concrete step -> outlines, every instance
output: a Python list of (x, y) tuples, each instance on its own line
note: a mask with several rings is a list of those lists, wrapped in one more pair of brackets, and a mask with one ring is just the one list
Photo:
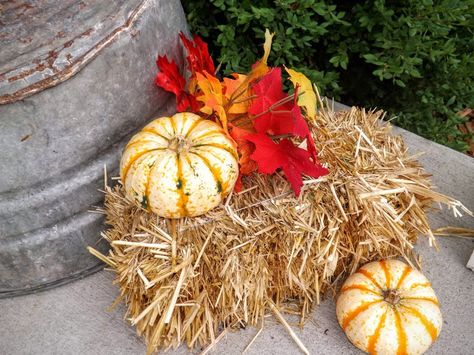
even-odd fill
[[(0, 300), (0, 354), (80, 354), (84, 355), (121, 354), (145, 354), (145, 343), (135, 335), (135, 330), (124, 319), (124, 309), (122, 305), (108, 313), (107, 308), (118, 294), (118, 288), (112, 284), (113, 276), (111, 272), (104, 271), (52, 290), (26, 296)], [(429, 247), (422, 237), (417, 246), (423, 260), (424, 272), (431, 281), (440, 301), (444, 319), (443, 329), (438, 340), (429, 350), (427, 354), (471, 354), (474, 348), (474, 272), (465, 267), (474, 246), (474, 240), (455, 238), (439, 237), (439, 251)], [(403, 136), (412, 153), (426, 152), (420, 159), (427, 171), (433, 174), (433, 180), (439, 191), (461, 200), (469, 209), (474, 210), (474, 159), (445, 147), (398, 128), (394, 131)], [(338, 355), (343, 354), (362, 354), (350, 344), (337, 323), (333, 299), (327, 299), (319, 306), (303, 330), (294, 329), (312, 354)], [(298, 354), (299, 350), (283, 327), (270, 318), (268, 323), (247, 354)], [(226, 335), (213, 350), (215, 354), (240, 354), (256, 333), (255, 327)], [(445, 209), (430, 215), (431, 227), (454, 226), (474, 228), (474, 217), (456, 219)], [(184, 354), (189, 352), (185, 346), (167, 354)]]

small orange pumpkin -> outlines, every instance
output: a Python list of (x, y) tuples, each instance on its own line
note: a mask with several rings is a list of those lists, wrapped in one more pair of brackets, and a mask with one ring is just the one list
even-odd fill
[(442, 318), (437, 298), (428, 280), (420, 272), (397, 260), (384, 260), (377, 262), (373, 262), (365, 265), (347, 279), (341, 289), (336, 306), (336, 312), (339, 323), (352, 343), (362, 350), (371, 354), (421, 354), (426, 351), (439, 335), (442, 324)]
[(238, 156), (235, 143), (217, 123), (194, 114), (182, 112), (170, 117), (162, 117), (154, 120), (133, 137), (125, 148), (120, 165), (121, 180), (125, 188), (126, 195), (138, 205), (162, 217), (171, 218), (192, 217), (203, 214), (216, 207), (233, 188), (238, 176)]

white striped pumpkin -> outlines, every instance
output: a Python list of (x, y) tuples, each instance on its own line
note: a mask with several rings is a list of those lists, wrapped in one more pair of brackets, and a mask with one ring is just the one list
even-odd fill
[(371, 354), (423, 354), (439, 335), (442, 324), (442, 318), (437, 298), (428, 280), (420, 272), (397, 260), (383, 260), (366, 264), (348, 278), (343, 285), (337, 300), (336, 311), (339, 323), (352, 343), (362, 350)]
[(192, 113), (178, 113), (171, 117), (162, 117), (154, 120), (133, 137), (125, 148), (120, 165), (121, 180), (128, 197), (144, 208), (162, 217), (171, 218), (191, 217), (203, 214), (216, 207), (233, 188), (238, 176), (238, 157), (235, 144), (218, 124)]

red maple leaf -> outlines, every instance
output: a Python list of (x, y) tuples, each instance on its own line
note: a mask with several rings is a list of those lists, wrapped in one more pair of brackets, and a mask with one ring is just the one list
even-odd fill
[(193, 35), (193, 40), (188, 39), (183, 32), (180, 32), (180, 38), (182, 42), (188, 53), (186, 58), (188, 63), (189, 69), (191, 71), (193, 76), (197, 73), (203, 73), (204, 70), (213, 75), (215, 71), (214, 63), (208, 51), (208, 47), (206, 43), (197, 35)]
[(239, 163), (240, 167), (239, 170), (242, 175), (247, 175), (258, 169), (255, 161), (251, 159), (251, 155), (255, 149), (254, 145), (245, 138), (254, 132), (229, 124), (230, 130), (230, 135), (234, 140), (237, 144), (239, 153)]
[(316, 149), (314, 140), (311, 134), (312, 133), (308, 133), (307, 137), (307, 150), (312, 158), (314, 163), (319, 163), (317, 156), (317, 151)]
[(200, 106), (201, 106), (196, 99), (196, 97), (186, 92), (182, 92), (182, 94), (176, 98), (177, 106), (177, 111), (180, 112), (191, 112), (198, 113), (200, 110)]
[(156, 62), (158, 69), (161, 71), (156, 75), (155, 80), (156, 85), (159, 86), (165, 90), (174, 93), (177, 97), (183, 92), (185, 88), (186, 82), (184, 78), (181, 74), (177, 65), (172, 59), (170, 62), (166, 56), (159, 56)]
[(309, 132), (307, 124), (301, 114), (300, 107), (291, 101), (280, 105), (277, 104), (289, 96), (283, 92), (282, 88), (281, 69), (277, 67), (273, 69), (268, 73), (256, 84), (252, 87), (252, 94), (258, 97), (253, 100), (248, 112), (256, 117), (254, 125), (257, 132), (262, 133), (268, 133), (273, 135), (286, 134), (294, 134), (303, 138), (307, 136)]
[(301, 113), (301, 107), (297, 104), (298, 96), (298, 91), (299, 87), (297, 85), (295, 89), (294, 100), (294, 104), (293, 108), (291, 112), (292, 112), (293, 117), (296, 117), (297, 122), (304, 121), (304, 125), (302, 122), (298, 126), (299, 128), (298, 133), (294, 132), (301, 137), (306, 138), (306, 144), (307, 150), (310, 154), (311, 158), (312, 158), (314, 163), (318, 163), (317, 155), (317, 151), (316, 149), (314, 140), (307, 124)]
[(291, 141), (287, 139), (283, 139), (277, 144), (266, 134), (259, 133), (255, 134), (248, 134), (245, 138), (255, 144), (255, 151), (250, 157), (258, 163), (258, 172), (266, 174), (273, 174), (277, 169), (281, 168), (285, 174), (286, 178), (290, 183), (295, 194), (299, 196), (303, 184), (302, 175), (307, 175), (316, 178), (327, 174), (328, 170), (320, 165), (311, 161), (309, 152), (293, 145)]
[(256, 162), (250, 158), (255, 149), (255, 145), (246, 139), (244, 137), (253, 132), (239, 127), (229, 123), (229, 127), (230, 129), (229, 133), (236, 143), (239, 154), (239, 174), (238, 178), (236, 182), (235, 189), (237, 192), (241, 191), (243, 186), (242, 181), (242, 176), (248, 175), (257, 170), (258, 167)]
[(176, 98), (177, 109), (179, 112), (188, 111), (197, 112), (199, 109), (199, 105), (194, 96), (186, 92), (186, 81), (179, 71), (177, 64), (173, 60), (169, 61), (166, 56), (159, 56), (156, 62), (158, 69), (160, 70), (155, 77), (155, 84), (167, 91), (175, 94)]

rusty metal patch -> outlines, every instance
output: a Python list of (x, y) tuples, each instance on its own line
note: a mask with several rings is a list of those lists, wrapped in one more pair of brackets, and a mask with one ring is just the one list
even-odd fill
[(53, 0), (31, 0), (29, 1), (12, 1), (0, 2), (0, 66), (0, 104), (10, 104), (67, 80), (78, 72), (101, 51), (117, 39), (121, 34), (129, 32), (132, 37), (138, 34), (132, 30), (134, 25), (151, 0), (91, 1), (65, 0), (60, 2)]

